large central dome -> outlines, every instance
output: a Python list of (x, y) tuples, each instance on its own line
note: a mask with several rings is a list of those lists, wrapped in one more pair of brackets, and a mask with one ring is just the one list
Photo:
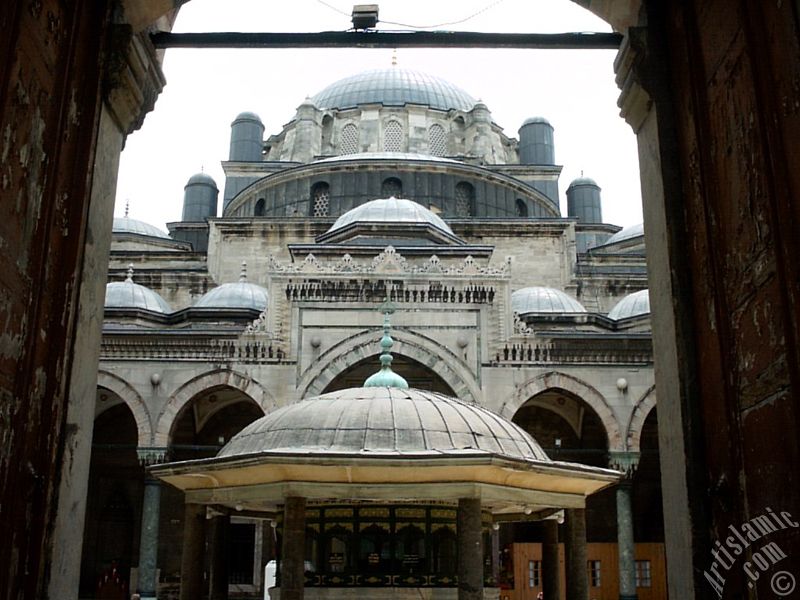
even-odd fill
[(384, 69), (369, 70), (340, 80), (328, 86), (311, 99), (319, 109), (344, 109), (366, 104), (381, 104), (385, 106), (402, 106), (408, 104), (418, 104), (445, 111), (453, 109), (469, 112), (477, 102), (469, 94), (451, 83), (437, 77), (425, 73), (394, 67)]

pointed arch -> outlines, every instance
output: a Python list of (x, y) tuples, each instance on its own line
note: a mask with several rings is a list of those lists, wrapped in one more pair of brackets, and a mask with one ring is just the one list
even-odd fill
[(655, 385), (652, 385), (637, 402), (632, 412), (626, 432), (626, 440), (627, 450), (631, 452), (639, 452), (642, 431), (645, 421), (652, 410), (656, 405), (656, 398)]
[(261, 384), (249, 376), (229, 369), (217, 369), (197, 376), (186, 382), (172, 393), (158, 416), (154, 436), (154, 447), (168, 447), (170, 435), (175, 420), (185, 406), (197, 395), (212, 388), (221, 387), (229, 387), (240, 391), (261, 408), (262, 412), (266, 414), (277, 406), (273, 397)]
[[(435, 371), (450, 387), (460, 399), (477, 402), (482, 398), (478, 382), (467, 364), (451, 351), (431, 338), (410, 330), (392, 328), (392, 337), (395, 342), (391, 352), (412, 359)], [(336, 376), (360, 361), (376, 353), (380, 329), (364, 330), (347, 338), (327, 350), (307, 368), (300, 378), (297, 389), (300, 398), (318, 395)]]
[(98, 370), (97, 386), (109, 390), (121, 398), (131, 411), (137, 426), (138, 447), (147, 447), (152, 445), (153, 427), (150, 411), (139, 393), (129, 383), (119, 376), (104, 370)]
[(542, 374), (517, 387), (513, 396), (505, 402), (500, 411), (501, 415), (511, 420), (520, 408), (531, 398), (545, 391), (553, 389), (559, 389), (569, 392), (587, 404), (597, 415), (604, 427), (608, 440), (609, 450), (614, 451), (624, 450), (624, 443), (618, 422), (613, 411), (602, 394), (595, 388), (583, 381), (573, 376), (561, 372), (552, 371)]

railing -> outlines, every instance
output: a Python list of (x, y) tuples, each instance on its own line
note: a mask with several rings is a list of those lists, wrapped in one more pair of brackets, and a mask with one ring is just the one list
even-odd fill
[(191, 339), (154, 335), (130, 335), (112, 333), (104, 335), (101, 347), (101, 359), (110, 360), (160, 359), (173, 361), (222, 362), (235, 361), (245, 363), (259, 363), (280, 362), (286, 359), (286, 353), (280, 340), (260, 339), (255, 335), (224, 339), (210, 338)]
[(652, 349), (649, 344), (643, 344), (633, 348), (621, 344), (611, 345), (576, 347), (562, 346), (551, 342), (543, 344), (515, 344), (505, 345), (501, 351), (496, 353), (493, 362), (496, 366), (506, 367), (545, 364), (651, 364), (653, 360)]
[(286, 297), (290, 302), (299, 301), (344, 302), (384, 302), (388, 297), (390, 301), (398, 303), (443, 303), (492, 304), (495, 297), (495, 289), (490, 286), (467, 285), (463, 286), (449, 286), (438, 283), (431, 283), (427, 285), (408, 285), (401, 281), (393, 282), (388, 286), (384, 280), (372, 281), (315, 281), (287, 284), (285, 291)]

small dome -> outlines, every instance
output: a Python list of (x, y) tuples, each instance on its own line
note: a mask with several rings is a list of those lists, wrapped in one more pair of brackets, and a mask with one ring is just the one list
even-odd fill
[(112, 282), (107, 284), (104, 304), (105, 308), (117, 308), (142, 309), (163, 314), (172, 312), (171, 307), (158, 293), (144, 286), (137, 284), (132, 281), (133, 268), (129, 268), (126, 280), (122, 282)]
[(218, 189), (215, 180), (210, 176), (204, 172), (200, 172), (190, 177), (186, 184), (185, 188), (186, 187), (199, 184), (208, 185), (214, 188), (214, 189)]
[(336, 231), (356, 222), (408, 223), (428, 224), (453, 236), (453, 233), (449, 226), (437, 215), (423, 206), (411, 200), (391, 197), (387, 199), (378, 199), (367, 202), (350, 210), (338, 218), (330, 229), (328, 233)]
[(634, 238), (644, 236), (643, 222), (635, 225), (629, 226), (622, 229), (606, 240), (603, 245), (611, 244)]
[(515, 291), (511, 296), (512, 309), (520, 315), (543, 313), (585, 313), (586, 309), (575, 299), (560, 290), (546, 287), (528, 287)]
[(580, 186), (588, 185), (592, 186), (599, 187), (597, 183), (593, 179), (586, 177), (580, 177), (575, 179), (569, 184), (569, 188)]
[(524, 127), (528, 125), (537, 124), (543, 124), (552, 127), (551, 123), (545, 118), (540, 116), (535, 116), (526, 119), (523, 123), (521, 127)]
[(620, 320), (650, 313), (649, 291), (646, 289), (633, 293), (626, 296), (616, 304), (608, 314), (608, 318), (615, 320)]
[(404, 106), (408, 104), (418, 104), (445, 111), (453, 109), (464, 111), (471, 111), (476, 101), (467, 93), (451, 83), (437, 77), (420, 72), (394, 67), (384, 69), (375, 69), (356, 74), (338, 81), (328, 86), (312, 98), (313, 103), (321, 109), (335, 108), (340, 109), (352, 108), (364, 104), (381, 104), (385, 106)]
[(266, 289), (258, 285), (249, 283), (246, 278), (246, 263), (243, 263), (239, 282), (227, 283), (223, 284), (209, 291), (200, 298), (194, 306), (201, 308), (241, 308), (262, 311), (268, 307), (268, 293)]
[(116, 233), (123, 234), (123, 233), (141, 235), (160, 238), (171, 239), (167, 233), (154, 226), (142, 221), (127, 217), (113, 218), (112, 233)]
[(259, 115), (253, 112), (246, 111), (238, 114), (234, 120), (233, 123), (240, 121), (255, 121), (259, 123), (263, 123), (260, 118)]
[(231, 439), (218, 454), (220, 458), (264, 453), (343, 454), (370, 456), (425, 454), (439, 457), (491, 454), (518, 459), (551, 462), (537, 442), (520, 427), (487, 409), (436, 393), (419, 390), (381, 387), (342, 389), (285, 406), (252, 423)]

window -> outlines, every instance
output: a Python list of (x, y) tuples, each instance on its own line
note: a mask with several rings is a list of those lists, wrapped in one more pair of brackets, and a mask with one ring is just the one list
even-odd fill
[(401, 152), (403, 145), (403, 131), (402, 126), (397, 120), (390, 120), (386, 125), (384, 135), (384, 151), (389, 152)]
[(472, 216), (474, 212), (475, 191), (473, 186), (466, 182), (459, 182), (455, 188), (455, 216), (460, 217)]
[(541, 576), (541, 561), (535, 560), (528, 560), (528, 588), (531, 589), (537, 588), (540, 586)]
[(255, 525), (251, 523), (230, 523), (229, 528), (229, 535), (230, 539), (228, 561), (229, 568), (228, 581), (232, 584), (253, 584), (254, 578), (255, 536)]
[(527, 205), (523, 199), (518, 198), (516, 201), (516, 216), (525, 218), (528, 217), (528, 209)]
[(588, 560), (589, 576), (589, 582), (592, 587), (601, 587), (601, 561), (597, 560)]
[(259, 198), (255, 205), (254, 212), (254, 216), (264, 216), (265, 212), (265, 198)]
[(438, 124), (434, 124), (428, 129), (429, 147), (429, 151), (432, 156), (445, 156), (447, 152), (447, 136), (443, 127)]
[(330, 203), (330, 186), (325, 182), (319, 182), (314, 184), (311, 191), (311, 215), (314, 217), (323, 217), (328, 216)]
[(354, 154), (358, 152), (359, 146), (359, 131), (357, 126), (351, 123), (344, 126), (341, 131), (340, 144), (340, 154), (344, 155), (347, 154)]
[(649, 560), (635, 560), (635, 581), (636, 587), (651, 587), (651, 565)]
[(393, 196), (396, 198), (402, 197), (403, 190), (402, 183), (398, 178), (391, 177), (386, 179), (382, 182), (381, 193), (383, 198), (388, 198)]

